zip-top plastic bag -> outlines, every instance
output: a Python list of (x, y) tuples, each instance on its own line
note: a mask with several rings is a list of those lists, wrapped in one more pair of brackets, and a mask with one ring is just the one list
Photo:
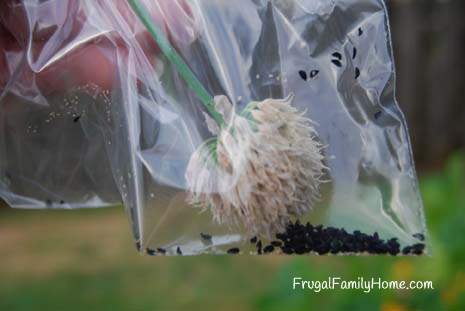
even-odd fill
[[(151, 254), (251, 253), (320, 254), (334, 253), (421, 254), (425, 252), (425, 223), (405, 120), (395, 100), (395, 75), (386, 7), (381, 0), (240, 0), (236, 1), (208, 0), (49, 1), (8, 1), (2, 5), (15, 14), (2, 14), (4, 29), (0, 66), (4, 73), (0, 82), (0, 196), (13, 207), (44, 208), (95, 207), (114, 204), (121, 200), (129, 212), (138, 250)], [(12, 18), (22, 21), (23, 28), (9, 29)]]

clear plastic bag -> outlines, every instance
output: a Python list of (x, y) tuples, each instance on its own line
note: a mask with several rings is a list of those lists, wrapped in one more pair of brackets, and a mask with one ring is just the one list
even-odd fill
[[(123, 202), (129, 214), (139, 250), (152, 254), (251, 253), (271, 252), (324, 254), (333, 250), (334, 245), (300, 249), (285, 248), (289, 233), (315, 231), (322, 238), (338, 235), (347, 240), (359, 236), (382, 247), (374, 253), (390, 253), (380, 241), (389, 241), (400, 253), (424, 253), (425, 223), (405, 120), (395, 100), (395, 75), (386, 7), (381, 0), (244, 0), (140, 1), (154, 25), (176, 50), (198, 81), (215, 100), (209, 108), (176, 65), (158, 46), (126, 1), (50, 1), (25, 1), (17, 13), (27, 22), (18, 48), (3, 46), (0, 68), (7, 68), (0, 91), (0, 195), (12, 207), (96, 207)], [(253, 118), (276, 118), (275, 114), (260, 114), (270, 107), (285, 110), (289, 118), (278, 121), (299, 133), (286, 150), (272, 138), (275, 128), (257, 138), (261, 123), (245, 122)], [(250, 176), (250, 165), (255, 160), (267, 175)], [(297, 172), (314, 169), (312, 184), (307, 176), (296, 182)], [(77, 54), (83, 59), (78, 76), (71, 59)], [(224, 127), (215, 123), (215, 112), (224, 120)], [(111, 76), (110, 83), (101, 83), (100, 75)], [(228, 163), (218, 170), (222, 155)], [(351, 252), (340, 244), (336, 252)], [(283, 238), (267, 246), (276, 236)], [(286, 160), (283, 171), (276, 169)], [(280, 139), (293, 136), (287, 132)], [(271, 181), (276, 177), (278, 189)], [(269, 179), (272, 186), (263, 185)]]

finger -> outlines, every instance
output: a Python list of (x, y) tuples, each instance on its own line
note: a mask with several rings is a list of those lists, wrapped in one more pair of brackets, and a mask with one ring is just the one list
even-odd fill
[[(43, 95), (66, 91), (85, 84), (92, 84), (102, 89), (109, 89), (114, 85), (118, 71), (117, 64), (117, 58), (125, 57), (125, 52), (128, 48), (125, 41), (115, 32), (83, 43), (68, 51), (59, 58), (50, 62), (59, 50), (63, 50), (68, 42), (79, 35), (89, 18), (84, 13), (83, 8), (78, 5), (79, 1), (44, 1), (35, 8), (36, 14), (31, 14), (28, 18), (24, 5), (19, 0), (1, 0), (0, 5), (0, 18), (24, 49), (30, 41), (30, 63), (31, 75), (35, 75), (36, 82)], [(160, 0), (146, 2), (154, 21), (159, 27), (164, 29), (168, 36), (177, 44), (189, 42), (195, 36), (192, 13), (184, 0)], [(116, 6), (124, 21), (132, 30), (147, 58), (153, 66), (160, 51), (152, 37), (146, 31), (125, 0), (116, 0)], [(54, 34), (60, 34), (56, 38), (62, 41), (52, 42)], [(109, 25), (114, 29), (118, 29), (121, 25)], [(32, 31), (28, 28), (31, 21)], [(55, 50), (51, 50), (50, 46), (54, 46)]]
[[(63, 35), (77, 32), (82, 28), (82, 24), (78, 15), (79, 1), (70, 0), (32, 2), (27, 2), (19, 0), (2, 0), (0, 3), (0, 21), (4, 26), (15, 38), (21, 46), (25, 48), (29, 42), (39, 41), (46, 42), (59, 30), (66, 29)], [(28, 7), (24, 6), (26, 2)]]
[(104, 39), (97, 43), (90, 42), (84, 46), (64, 55), (51, 65), (45, 68), (36, 74), (36, 81), (38, 86), (42, 93), (46, 95), (57, 92), (72, 90), (79, 86), (91, 85), (97, 87), (102, 90), (110, 89), (115, 83), (116, 78), (118, 57), (123, 58), (125, 55), (122, 49), (116, 49), (112, 42)]
[(0, 21), (0, 94), (2, 93), (11, 77), (13, 69), (17, 62), (18, 57), (16, 56), (22, 52), (15, 38), (11, 34), (3, 25)]

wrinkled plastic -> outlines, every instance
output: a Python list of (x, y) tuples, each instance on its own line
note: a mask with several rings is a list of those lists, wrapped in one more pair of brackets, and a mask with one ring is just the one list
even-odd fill
[[(186, 201), (186, 169), (191, 158), (199, 146), (212, 135), (205, 118), (207, 111), (173, 66), (159, 51), (124, 1), (50, 1), (27, 1), (20, 15), (27, 21), (18, 47), (9, 47), (4, 43), (0, 64), (5, 73), (0, 80), (0, 195), (11, 207), (32, 208), (57, 208), (96, 207), (123, 203), (130, 216), (135, 238), (140, 249), (163, 247), (172, 255), (180, 245), (184, 254), (221, 253), (233, 246), (248, 247), (245, 242), (248, 237), (241, 226), (221, 226), (214, 222), (207, 208), (203, 213)], [(294, 95), (293, 105), (313, 121), (323, 149), (328, 181), (321, 186), (321, 200), (301, 221), (372, 233), (376, 231), (383, 238), (397, 237), (402, 246), (418, 242), (412, 235), (426, 232), (423, 213), (405, 120), (395, 100), (395, 75), (386, 7), (381, 0), (236, 0), (192, 0), (182, 4), (178, 2), (142, 1), (155, 15), (154, 19), (198, 78), (212, 95), (226, 95), (239, 113), (249, 102)], [(76, 53), (85, 53), (84, 47), (98, 50), (79, 66), (95, 68), (81, 77), (75, 77), (76, 68), (69, 64)], [(98, 78), (105, 70), (112, 78), (110, 83), (99, 83)], [(212, 235), (212, 243), (205, 243), (199, 236), (200, 231)], [(49, 83), (52, 79), (65, 85), (56, 92)], [(180, 7), (184, 7), (182, 17), (171, 15)]]

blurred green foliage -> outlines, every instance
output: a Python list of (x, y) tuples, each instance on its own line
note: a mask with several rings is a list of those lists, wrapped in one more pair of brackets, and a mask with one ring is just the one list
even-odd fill
[[(432, 252), (430, 257), (339, 257), (233, 256), (204, 256), (188, 258), (152, 258), (136, 255), (128, 231), (122, 230), (126, 220), (119, 209), (87, 211), (21, 211), (6, 209), (0, 210), (0, 310), (219, 310), (371, 310), (394, 311), (421, 310), (465, 310), (465, 153), (453, 155), (442, 171), (421, 176), (421, 188), (425, 205)], [(299, 277), (310, 280), (324, 280), (331, 276), (351, 280), (374, 277), (386, 280), (432, 280), (435, 290), (402, 291), (373, 289), (368, 295), (358, 290), (336, 290), (317, 293), (307, 290), (292, 290), (292, 278)]]
[[(428, 227), (433, 251), (431, 257), (415, 258), (408, 257), (400, 258), (379, 257), (375, 258), (361, 258), (353, 257), (342, 260), (333, 258), (318, 262), (304, 258), (298, 258), (282, 266), (273, 286), (261, 298), (258, 304), (259, 310), (312, 310), (319, 306), (324, 306), (331, 310), (432, 310), (465, 310), (465, 155), (459, 153), (451, 157), (443, 171), (422, 176), (421, 187), (426, 210)], [(359, 291), (352, 292), (344, 291), (324, 291), (318, 294), (302, 290), (294, 292), (290, 285), (290, 276), (297, 276), (310, 280), (323, 280), (330, 276), (339, 276), (345, 279), (355, 279), (359, 276), (382, 278), (386, 280), (432, 280), (435, 287), (435, 291), (384, 291), (374, 290), (369, 294), (363, 294)]]

